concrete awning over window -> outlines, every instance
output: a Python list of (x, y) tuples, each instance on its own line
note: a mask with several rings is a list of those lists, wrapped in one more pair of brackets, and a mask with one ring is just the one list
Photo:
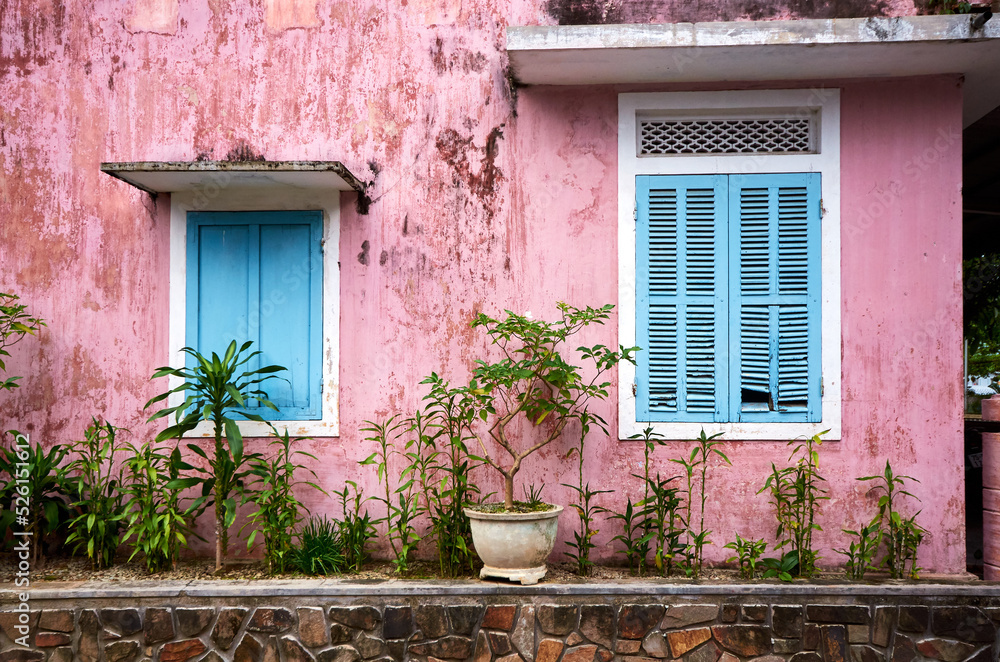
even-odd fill
[(241, 162), (216, 161), (196, 161), (192, 162), (129, 162), (101, 163), (101, 170), (106, 173), (151, 194), (211, 188), (284, 188), (319, 189), (364, 192), (364, 186), (342, 163), (335, 161), (267, 161)]
[(507, 27), (507, 48), (516, 81), (528, 85), (566, 85), (780, 81), (801, 81), (938, 74), (965, 74), (964, 125), (969, 125), (1000, 104), (1000, 16), (975, 29), (973, 22), (978, 15), (693, 23), (649, 25), (528, 26)]

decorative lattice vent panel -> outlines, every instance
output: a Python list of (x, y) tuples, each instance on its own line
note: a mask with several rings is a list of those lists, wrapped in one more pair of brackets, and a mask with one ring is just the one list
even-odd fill
[(714, 155), (737, 154), (793, 154), (815, 152), (814, 123), (811, 118), (744, 118), (740, 119), (650, 119), (641, 121), (639, 155), (652, 155), (710, 154)]

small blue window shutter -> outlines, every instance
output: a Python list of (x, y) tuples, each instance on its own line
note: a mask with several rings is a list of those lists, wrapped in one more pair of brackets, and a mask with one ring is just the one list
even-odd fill
[(232, 339), (241, 344), (249, 339), (261, 353), (247, 368), (276, 364), (289, 369), (277, 379), (269, 379), (262, 385), (269, 399), (279, 408), (279, 412), (260, 407), (247, 410), (271, 420), (309, 420), (321, 418), (322, 350), (322, 213), (317, 211), (292, 211), (284, 212), (192, 212), (188, 214), (187, 343), (204, 354), (223, 353)]
[(820, 175), (815, 173), (730, 176), (730, 281), (730, 374), (732, 378), (729, 399), (734, 420), (753, 422), (811, 422), (821, 420), (821, 392)]
[(638, 176), (637, 181), (637, 343), (642, 349), (637, 356), (637, 419), (641, 421), (726, 421), (728, 402), (726, 395), (728, 366), (725, 357), (728, 334), (726, 319), (727, 267), (725, 244), (727, 233), (726, 176)]

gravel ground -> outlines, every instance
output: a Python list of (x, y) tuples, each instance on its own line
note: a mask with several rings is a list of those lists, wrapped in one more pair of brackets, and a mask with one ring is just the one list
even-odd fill
[[(244, 580), (300, 579), (309, 577), (298, 573), (270, 575), (262, 561), (240, 562), (228, 565), (218, 574), (214, 573), (214, 559), (194, 559), (181, 561), (176, 570), (150, 574), (139, 561), (127, 562), (121, 561), (110, 569), (93, 571), (85, 558), (54, 558), (33, 567), (31, 573), (32, 584), (48, 581), (96, 581), (100, 582), (135, 581)], [(542, 583), (608, 583), (658, 579), (653, 575), (637, 578), (632, 576), (627, 568), (610, 566), (595, 566), (590, 576), (585, 578), (576, 574), (571, 564), (549, 564), (549, 570)], [(403, 575), (396, 574), (391, 563), (384, 561), (374, 561), (367, 564), (361, 572), (333, 576), (339, 579), (367, 581), (397, 579), (433, 580), (438, 578), (436, 562), (422, 561), (415, 562), (409, 572)], [(742, 581), (737, 571), (729, 568), (705, 568), (700, 583), (738, 583)], [(0, 559), (0, 583), (13, 583), (16, 562), (9, 554)], [(847, 583), (842, 571), (822, 573), (812, 581), (822, 583)], [(971, 576), (925, 576), (924, 580), (970, 582), (976, 579)], [(676, 577), (659, 581), (675, 583), (690, 583), (688, 579)], [(871, 579), (877, 581), (888, 581), (884, 575), (872, 574)], [(465, 579), (474, 579), (476, 575), (465, 575)], [(891, 583), (905, 583), (896, 580)]]

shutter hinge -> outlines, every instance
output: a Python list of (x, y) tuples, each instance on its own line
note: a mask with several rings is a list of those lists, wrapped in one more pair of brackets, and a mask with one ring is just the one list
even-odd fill
[(826, 211), (826, 210), (823, 204), (823, 200), (824, 199), (820, 198), (819, 203), (819, 210), (820, 218), (821, 218), (825, 217)]
[(633, 209), (633, 221), (636, 222), (637, 222), (637, 206), (634, 206)]
[(634, 383), (632, 385), (632, 395), (635, 396), (637, 395), (637, 385), (638, 384)]
[(324, 238), (320, 240), (320, 250), (321, 254), (325, 254), (325, 238)]
[(825, 394), (825, 380), (821, 378), (821, 396), (822, 398)]

